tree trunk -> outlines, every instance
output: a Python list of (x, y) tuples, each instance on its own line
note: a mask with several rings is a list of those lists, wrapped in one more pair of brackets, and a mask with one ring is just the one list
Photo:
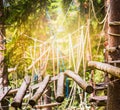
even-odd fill
[[(3, 90), (1, 88), (3, 88), (7, 86), (8, 86), (8, 74), (6, 60), (3, 55), (4, 55), (5, 49), (5, 37), (3, 36), (5, 36), (4, 21), (4, 13), (3, 0), (0, 0), (0, 72), (1, 70), (0, 74), (0, 78), (1, 82), (0, 87), (0, 90)], [(10, 108), (8, 106), (9, 102), (5, 100), (2, 100), (1, 103), (2, 106), (5, 106), (0, 109), (7, 110)], [(3, 92), (5, 92), (4, 90)]]
[[(108, 16), (108, 21), (109, 21), (108, 23), (109, 27), (108, 32), (109, 36), (108, 37), (108, 45), (111, 49), (111, 47), (116, 47), (116, 50), (112, 52), (109, 52), (109, 54), (111, 61), (118, 60), (120, 59), (120, 49), (118, 48), (117, 48), (120, 44), (120, 0), (110, 0), (110, 8)], [(112, 76), (111, 79), (111, 81), (108, 86), (108, 95), (107, 110), (120, 110), (120, 105), (119, 107), (120, 101), (120, 94), (119, 96), (120, 88), (120, 80), (116, 79)], [(120, 63), (116, 63), (116, 66), (119, 67), (120, 67)], [(115, 24), (116, 20), (118, 22), (116, 26)]]

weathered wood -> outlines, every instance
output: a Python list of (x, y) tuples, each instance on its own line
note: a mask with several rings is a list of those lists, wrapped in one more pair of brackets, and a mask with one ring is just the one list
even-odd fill
[(74, 80), (82, 89), (88, 93), (92, 93), (94, 90), (94, 88), (90, 85), (87, 84), (80, 76), (69, 70), (66, 70), (65, 72), (65, 76), (66, 75)]
[(2, 87), (4, 88), (0, 90), (0, 102), (1, 102), (11, 89), (11, 86), (10, 88), (6, 87)]
[(58, 75), (51, 77), (50, 83), (51, 82), (58, 80), (59, 76), (60, 75)]
[(17, 67), (13, 67), (15, 68), (8, 68), (8, 72), (10, 72), (8, 73), (16, 71)]
[[(29, 87), (30, 90), (34, 90), (39, 88), (39, 85), (42, 83), (40, 82), (38, 83), (33, 85)], [(20, 88), (15, 88), (17, 89), (11, 89), (8, 93), (8, 95), (15, 94), (16, 94), (19, 89)], [(58, 80), (59, 76), (57, 75), (58, 76), (51, 77), (50, 82), (52, 82)]]
[(104, 63), (93, 61), (89, 61), (88, 64), (89, 67), (92, 67), (97, 69), (108, 73), (116, 77), (120, 78), (120, 68), (114, 66)]
[[(108, 86), (108, 99), (107, 106), (107, 110), (120, 110), (120, 105), (119, 107), (120, 101), (120, 93), (119, 95), (120, 91), (120, 80), (114, 80), (116, 81), (111, 81)], [(113, 105), (117, 105), (117, 107), (115, 106)]]
[(56, 101), (60, 103), (64, 100), (64, 85), (65, 77), (64, 73), (61, 72), (59, 75), (59, 77), (57, 81), (57, 90), (56, 97)]
[[(47, 91), (44, 96), (44, 104), (50, 104), (51, 102), (51, 87), (49, 85), (47, 88)], [(44, 108), (44, 110), (52, 110), (52, 107), (46, 107), (48, 108)]]
[(60, 103), (51, 103), (51, 104), (39, 105), (34, 106), (35, 109), (38, 109), (50, 107), (60, 106), (62, 104)]
[(93, 96), (95, 97), (90, 97), (90, 101), (88, 102), (95, 102), (97, 106), (105, 106), (107, 102), (107, 96)]
[(30, 84), (30, 77), (28, 76), (27, 75), (24, 79), (24, 80), (16, 95), (11, 105), (12, 106), (16, 108), (17, 107), (21, 108), (22, 101), (25, 94)]
[(9, 94), (7, 95), (16, 94), (19, 89), (20, 88), (15, 88), (17, 89), (12, 89), (7, 93)]
[(39, 84), (39, 87), (33, 97), (29, 100), (29, 104), (32, 106), (34, 106), (38, 100), (42, 95), (48, 84), (50, 80), (50, 76), (48, 76), (50, 75), (46, 76), (44, 80)]
[(95, 92), (96, 91), (108, 89), (107, 88), (108, 85), (104, 83), (98, 83), (100, 84), (96, 84), (94, 90), (95, 88)]

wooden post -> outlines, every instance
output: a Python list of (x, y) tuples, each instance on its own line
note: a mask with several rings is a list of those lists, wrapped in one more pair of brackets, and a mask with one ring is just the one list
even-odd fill
[(56, 101), (60, 103), (64, 100), (64, 84), (65, 78), (64, 73), (61, 72), (59, 75), (59, 77), (57, 81), (57, 90), (56, 97)]
[(24, 80), (16, 95), (13, 102), (12, 102), (11, 106), (15, 107), (16, 109), (17, 107), (21, 108), (23, 98), (29, 86), (30, 82), (30, 77), (28, 76), (27, 75), (24, 79)]
[(29, 100), (29, 104), (33, 107), (36, 103), (38, 100), (42, 95), (48, 84), (50, 80), (50, 76), (48, 76), (50, 75), (46, 76), (44, 80), (40, 83), (39, 87), (33, 97)]
[(109, 64), (99, 62), (93, 61), (89, 61), (88, 64), (89, 67), (95, 68), (108, 73), (116, 77), (120, 78), (120, 68), (113, 66)]
[(69, 70), (66, 70), (65, 72), (65, 76), (66, 75), (74, 80), (82, 89), (88, 93), (92, 93), (94, 90), (94, 88), (90, 85), (87, 84), (80, 76)]

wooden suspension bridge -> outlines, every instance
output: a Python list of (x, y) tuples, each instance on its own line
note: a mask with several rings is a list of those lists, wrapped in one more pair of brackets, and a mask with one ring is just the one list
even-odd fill
[[(44, 80), (38, 83), (31, 86), (30, 87), (30, 83), (31, 81), (30, 76), (25, 76), (25, 77), (22, 84), (21, 83), (21, 87), (16, 89), (12, 89), (11, 87), (4, 87), (1, 92), (0, 97), (0, 103), (4, 98), (8, 97), (12, 97), (14, 98), (12, 103), (9, 105), (11, 106), (17, 109), (17, 108), (21, 108), (23, 105), (29, 105), (33, 108), (39, 109), (42, 108), (52, 107), (61, 105), (61, 104), (64, 100), (65, 96), (64, 91), (65, 78), (66, 76), (72, 78), (78, 85), (80, 87), (86, 92), (90, 94), (96, 91), (102, 90), (106, 89), (108, 84), (103, 83), (99, 84), (96, 84), (94, 88), (93, 86), (85, 82), (79, 75), (74, 72), (70, 70), (66, 70), (65, 72), (62, 72), (57, 75), (58, 76), (50, 77), (48, 74), (44, 79)], [(48, 104), (42, 105), (38, 105), (37, 102), (43, 94), (45, 94), (47, 90), (47, 86), (54, 81), (57, 81), (57, 86), (56, 95), (55, 97), (56, 101), (57, 102)], [(93, 69), (95, 69), (95, 68), (108, 73), (118, 78), (120, 78), (120, 68), (110, 65), (111, 64), (102, 63), (94, 61), (89, 61), (87, 65)], [(97, 106), (105, 106), (107, 101), (107, 96), (93, 96), (92, 98), (91, 96), (89, 102), (96, 103)], [(35, 91), (35, 92), (30, 98), (28, 104), (24, 104), (23, 101), (26, 95), (30, 95), (30, 91), (36, 90)]]

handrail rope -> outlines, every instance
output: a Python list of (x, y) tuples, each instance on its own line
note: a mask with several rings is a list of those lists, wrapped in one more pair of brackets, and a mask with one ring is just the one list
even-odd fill
[[(106, 17), (106, 18), (103, 25), (102, 32), (104, 32), (105, 26), (107, 19), (108, 13), (110, 9), (110, 5), (109, 5), (107, 10)], [(96, 56), (98, 54), (100, 46), (100, 44), (102, 40), (102, 36), (100, 36), (100, 39), (98, 44)]]
[[(103, 24), (106, 19), (108, 15), (109, 8), (108, 7), (107, 13), (102, 21), (99, 21), (96, 15), (95, 9), (94, 5), (93, 0), (90, 0), (92, 6), (92, 10), (94, 15), (94, 17), (99, 24)], [(109, 7), (110, 7), (110, 6), (109, 5)]]

